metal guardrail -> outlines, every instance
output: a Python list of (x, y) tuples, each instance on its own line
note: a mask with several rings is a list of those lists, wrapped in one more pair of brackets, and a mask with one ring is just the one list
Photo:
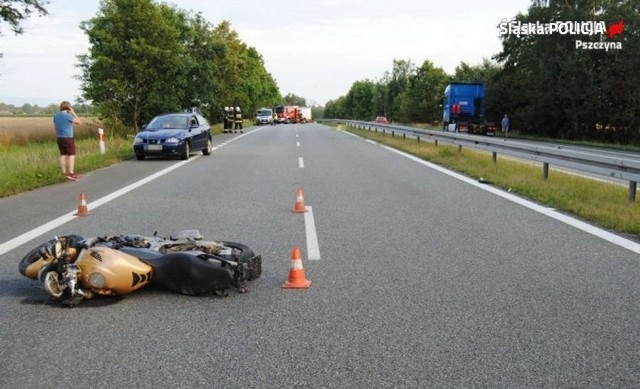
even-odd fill
[(628, 199), (635, 202), (638, 181), (640, 181), (640, 160), (609, 156), (581, 151), (565, 149), (561, 146), (549, 146), (535, 145), (482, 136), (475, 136), (462, 133), (458, 133), (417, 129), (412, 127), (348, 120), (334, 120), (340, 123), (356, 128), (385, 133), (390, 131), (393, 136), (397, 131), (405, 136), (409, 134), (417, 137), (418, 141), (422, 138), (436, 143), (440, 141), (458, 145), (460, 150), (464, 147), (483, 150), (492, 152), (494, 163), (498, 154), (502, 154), (528, 160), (542, 163), (544, 179), (548, 178), (549, 165), (562, 167), (593, 174), (629, 181)]

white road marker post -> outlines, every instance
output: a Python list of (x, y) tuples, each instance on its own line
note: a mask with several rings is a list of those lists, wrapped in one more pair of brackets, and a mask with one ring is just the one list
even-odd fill
[(101, 154), (105, 154), (105, 149), (104, 134), (104, 130), (101, 128), (98, 129), (99, 137), (99, 149)]

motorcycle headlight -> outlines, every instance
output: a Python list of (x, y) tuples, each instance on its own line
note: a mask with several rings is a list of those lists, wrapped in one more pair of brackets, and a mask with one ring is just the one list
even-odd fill
[(93, 288), (102, 289), (105, 285), (105, 276), (98, 272), (95, 272), (90, 274), (89, 278), (89, 282)]
[(142, 137), (136, 136), (134, 139), (134, 144), (138, 144), (143, 143), (143, 141)]
[(180, 143), (180, 139), (176, 137), (171, 137), (167, 139), (166, 138), (165, 143), (170, 144), (176, 144)]

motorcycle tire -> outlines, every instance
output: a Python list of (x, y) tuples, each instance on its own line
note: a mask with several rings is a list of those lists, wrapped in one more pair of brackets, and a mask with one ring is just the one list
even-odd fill
[[(27, 253), (19, 263), (19, 271), (23, 276), (27, 277), (26, 272), (27, 268), (42, 257), (43, 251), (47, 249), (51, 245), (55, 242), (55, 239), (52, 239), (47, 242), (39, 245)], [(74, 235), (70, 235), (67, 237), (71, 238), (71, 244), (76, 246), (85, 239), (82, 236)]]
[(43, 284), (45, 289), (49, 295), (56, 299), (60, 299), (65, 291), (63, 286), (60, 282), (60, 278), (59, 274), (55, 271), (45, 271), (41, 276)]
[(255, 253), (247, 246), (243, 244), (234, 242), (226, 241), (220, 241), (220, 243), (224, 245), (233, 249), (233, 253), (231, 256), (219, 255), (223, 258), (240, 263), (245, 262), (254, 257)]
[(234, 253), (228, 258), (223, 255), (220, 257), (234, 261), (244, 266), (244, 276), (246, 280), (253, 280), (260, 277), (262, 272), (261, 261), (262, 261), (261, 256), (256, 256), (253, 250), (244, 244), (226, 241), (221, 241), (221, 243), (228, 247), (231, 247)]

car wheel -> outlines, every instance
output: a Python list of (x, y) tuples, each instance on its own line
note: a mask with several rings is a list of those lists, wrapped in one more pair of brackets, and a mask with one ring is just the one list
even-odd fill
[(181, 158), (183, 160), (188, 160), (190, 155), (190, 149), (189, 142), (186, 142), (184, 148)]
[(136, 154), (136, 159), (139, 160), (143, 160), (145, 159), (145, 155), (143, 154)]
[(207, 156), (211, 154), (212, 150), (212, 143), (211, 139), (207, 139), (206, 144), (207, 142), (206, 148), (202, 150), (203, 155), (207, 155)]

